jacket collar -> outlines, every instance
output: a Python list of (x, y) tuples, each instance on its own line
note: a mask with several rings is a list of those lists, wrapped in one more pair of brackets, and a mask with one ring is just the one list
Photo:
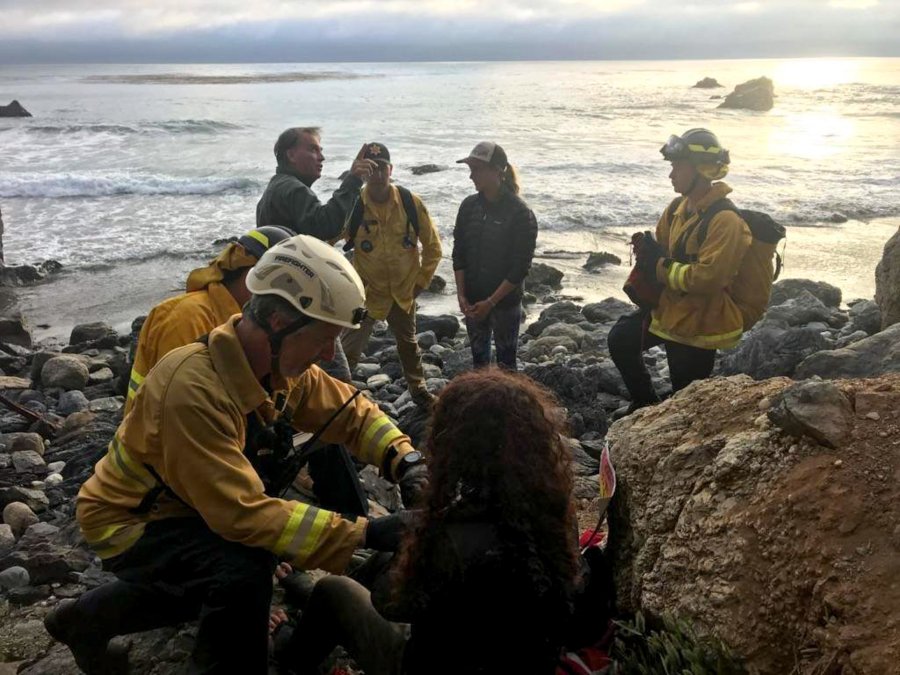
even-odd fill
[(290, 175), (296, 178), (309, 188), (311, 188), (312, 182), (300, 175), (292, 166), (285, 164), (278, 164), (276, 170), (276, 174)]
[[(369, 196), (368, 187), (366, 184), (360, 191), (363, 202), (366, 206), (372, 206), (376, 208), (384, 208), (385, 203), (374, 202)], [(399, 193), (396, 184), (391, 184), (391, 194), (388, 203), (395, 208), (400, 208), (401, 204)]]
[(704, 212), (714, 203), (726, 197), (732, 190), (726, 183), (722, 182), (713, 183), (708, 193), (697, 203), (696, 208), (697, 212)]
[(228, 394), (237, 404), (245, 415), (257, 409), (270, 397), (255, 376), (234, 328), (242, 316), (236, 315), (210, 332), (208, 343), (208, 349), (213, 366), (220, 378)]

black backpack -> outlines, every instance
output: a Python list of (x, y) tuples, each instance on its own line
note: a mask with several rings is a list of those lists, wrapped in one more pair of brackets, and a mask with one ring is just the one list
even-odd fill
[[(349, 251), (355, 247), (355, 239), (359, 229), (363, 225), (364, 205), (362, 199), (358, 197), (346, 221), (347, 238), (342, 250)], [(416, 238), (418, 240), (420, 228), (417, 210), (412, 193), (404, 187), (396, 185), (407, 217), (407, 238), (411, 228)], [(369, 226), (365, 225), (367, 232)], [(413, 243), (415, 240), (410, 239)]]

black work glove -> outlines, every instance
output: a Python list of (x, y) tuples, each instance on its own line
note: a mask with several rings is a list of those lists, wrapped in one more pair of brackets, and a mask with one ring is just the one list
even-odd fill
[(421, 517), (421, 511), (415, 510), (404, 510), (393, 514), (376, 518), (370, 518), (366, 529), (364, 547), (380, 551), (393, 552), (397, 551), (405, 533), (417, 523)]
[(400, 476), (398, 483), (403, 503), (406, 508), (411, 508), (420, 505), (423, 499), (424, 495), (429, 483), (429, 475), (426, 463), (421, 463), (410, 467)]
[(635, 247), (635, 252), (637, 265), (648, 279), (656, 279), (656, 269), (658, 261), (666, 256), (666, 251), (662, 245), (658, 243), (650, 231), (645, 231)]

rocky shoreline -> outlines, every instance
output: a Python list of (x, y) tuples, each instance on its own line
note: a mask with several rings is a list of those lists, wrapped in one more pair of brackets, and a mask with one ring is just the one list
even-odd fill
[[(888, 245), (879, 273), (878, 301), (860, 300), (843, 305), (840, 289), (820, 282), (790, 279), (777, 283), (768, 312), (736, 348), (719, 356), (715, 378), (694, 384), (663, 403), (610, 426), (610, 413), (627, 401), (625, 387), (607, 352), (606, 337), (619, 315), (634, 308), (616, 297), (582, 305), (560, 297), (564, 275), (550, 266), (536, 263), (527, 283), (527, 299), (547, 305), (523, 331), (519, 354), (521, 370), (555, 392), (568, 416), (582, 525), (588, 524), (595, 508), (602, 439), (611, 440), (621, 489), (611, 508), (610, 538), (622, 610), (675, 613), (720, 636), (759, 672), (786, 672), (800, 662), (801, 672), (884, 673), (900, 658), (900, 596), (895, 582), (900, 550), (898, 473), (900, 469), (900, 323), (893, 313), (900, 293), (900, 232)], [(61, 350), (35, 345), (21, 320), (0, 320), (0, 579), (0, 673), (77, 673), (70, 653), (48, 637), (40, 621), (54, 604), (102, 583), (107, 577), (80, 538), (74, 518), (74, 496), (107, 445), (119, 421), (133, 335), (121, 335), (104, 323), (77, 325)], [(377, 329), (353, 378), (417, 443), (424, 433), (426, 416), (410, 401), (391, 334)], [(438, 392), (450, 378), (472, 367), (465, 332), (455, 315), (418, 316), (418, 328), (429, 390)], [(134, 673), (169, 673), (191, 651), (192, 625), (126, 637)], [(362, 475), (374, 512), (397, 508), (392, 488), (367, 470)], [(659, 393), (665, 393), (665, 353), (656, 347), (645, 358)], [(831, 658), (832, 670), (814, 670)]]

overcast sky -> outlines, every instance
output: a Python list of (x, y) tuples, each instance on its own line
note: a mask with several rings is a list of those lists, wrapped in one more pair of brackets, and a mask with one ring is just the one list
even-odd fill
[(283, 0), (0, 0), (0, 63), (47, 62), (246, 62), (539, 59), (708, 58), (807, 56), (900, 56), (900, 0), (758, 0), (731, 2), (727, 0), (320, 0), (314, 2)]

